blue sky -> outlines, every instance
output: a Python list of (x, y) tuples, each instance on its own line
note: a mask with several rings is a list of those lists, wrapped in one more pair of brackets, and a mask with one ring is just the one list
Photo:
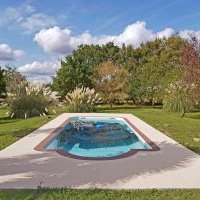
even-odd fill
[(180, 32), (181, 37), (187, 38), (188, 33), (192, 33), (200, 37), (200, 1), (196, 0), (115, 0), (58, 0), (29, 0), (25, 1), (19, 0), (8, 0), (1, 2), (0, 9), (0, 65), (3, 66), (9, 64), (16, 67), (31, 80), (42, 81), (50, 81), (49, 75), (54, 75), (59, 66), (58, 58), (62, 58), (68, 54), (79, 45), (83, 43), (86, 44), (103, 44), (112, 40), (115, 44), (120, 46), (122, 43), (131, 44), (137, 47), (141, 42), (145, 42), (160, 37), (168, 37), (176, 32)]

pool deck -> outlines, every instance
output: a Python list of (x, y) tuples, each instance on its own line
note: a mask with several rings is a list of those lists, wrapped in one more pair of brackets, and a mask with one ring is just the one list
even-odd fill
[[(43, 187), (62, 187), (85, 188), (99, 188), (122, 189), (162, 188), (200, 188), (200, 156), (186, 148), (136, 117), (130, 114), (121, 114), (83, 113), (79, 114), (75, 113), (71, 114), (66, 113), (59, 116), (40, 128), (1, 151), (0, 152), (0, 188), (36, 188), (40, 185)], [(37, 151), (33, 149), (48, 136), (68, 118), (74, 116), (98, 116), (121, 117), (126, 118), (140, 130), (161, 149), (158, 151), (140, 151), (133, 155), (128, 157), (114, 160), (83, 160), (66, 157), (53, 151), (49, 152)]]

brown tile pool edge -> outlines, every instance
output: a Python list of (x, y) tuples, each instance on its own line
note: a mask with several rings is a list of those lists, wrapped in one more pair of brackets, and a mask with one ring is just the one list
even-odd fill
[(60, 149), (45, 149), (44, 146), (49, 142), (56, 136), (57, 136), (64, 127), (71, 119), (71, 117), (69, 117), (57, 128), (51, 133), (41, 142), (33, 149), (37, 151), (53, 152), (51, 151), (56, 152), (61, 155), (66, 157), (71, 158), (83, 160), (112, 160), (130, 157), (140, 151), (146, 151), (150, 152), (154, 151), (158, 151), (161, 149), (152, 141), (141, 131), (126, 118), (122, 117), (121, 118), (125, 120), (145, 141), (151, 148), (152, 149), (133, 149), (121, 155), (110, 157), (90, 157), (78, 156), (65, 151)]

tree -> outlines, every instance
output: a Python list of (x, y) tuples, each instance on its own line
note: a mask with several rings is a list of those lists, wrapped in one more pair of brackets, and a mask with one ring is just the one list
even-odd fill
[(27, 80), (26, 79), (21, 73), (16, 70), (16, 68), (12, 68), (8, 66), (7, 65), (5, 72), (6, 89), (6, 92), (15, 96), (19, 96), (26, 93), (26, 88), (28, 84)]
[[(24, 93), (16, 94), (14, 94), (15, 96), (9, 99), (10, 111), (10, 117), (13, 118), (29, 118), (37, 116), (45, 116), (49, 114), (50, 114), (50, 107), (47, 106), (51, 106), (56, 105), (58, 102), (60, 97), (58, 96), (56, 91), (52, 91), (49, 87), (45, 86), (45, 84), (41, 84), (27, 83)], [(52, 110), (53, 114), (54, 113), (56, 111)]]
[(183, 70), (180, 63), (180, 57), (185, 41), (178, 36), (174, 36), (169, 38), (158, 39), (146, 43), (137, 48), (130, 45), (126, 46), (124, 43), (121, 47), (116, 46), (111, 42), (104, 45), (80, 45), (77, 50), (73, 51), (72, 55), (68, 55), (65, 59), (61, 61), (61, 67), (58, 71), (55, 77), (53, 77), (53, 83), (52, 85), (53, 89), (58, 91), (64, 97), (68, 92), (72, 92), (77, 87), (79, 88), (84, 87), (95, 88), (93, 77), (99, 65), (103, 62), (111, 62), (120, 69), (126, 69), (131, 75), (131, 81), (127, 85), (129, 95), (132, 100), (143, 103), (150, 102), (154, 105), (157, 100), (162, 103), (164, 92), (168, 85), (181, 79)]
[(135, 103), (133, 104), (139, 105), (137, 104), (141, 105), (145, 102), (146, 88), (145, 88), (143, 83), (141, 77), (140, 78), (141, 74), (139, 68), (137, 68), (137, 70), (132, 71), (131, 75), (130, 76), (130, 82), (128, 86), (128, 92), (129, 98)]
[(193, 85), (194, 85), (192, 94), (191, 94), (194, 99), (196, 99), (196, 101), (200, 102), (200, 56), (199, 43), (196, 38), (192, 38), (194, 39), (190, 42), (187, 42), (187, 44), (185, 46), (181, 56), (181, 62), (183, 69), (183, 80), (186, 84)]
[(166, 94), (164, 98), (164, 108), (166, 108), (170, 110), (171, 111), (178, 112), (182, 113), (182, 117), (184, 117), (186, 112), (187, 112), (191, 111), (196, 103), (195, 99), (193, 98), (192, 97), (193, 90), (195, 86), (186, 84), (185, 83), (181, 81), (178, 81), (174, 83), (169, 85), (166, 91)]
[(73, 54), (68, 56), (63, 60), (61, 62), (61, 67), (58, 71), (55, 77), (53, 77), (53, 86), (52, 84), (53, 89), (59, 91), (62, 96), (65, 96), (68, 92), (72, 92), (77, 86), (78, 88), (85, 87), (94, 88), (93, 82), (92, 81), (92, 77), (94, 73), (96, 68), (101, 62), (109, 60), (111, 61), (116, 60), (117, 52), (119, 51), (119, 47), (116, 46), (111, 42), (101, 46), (99, 45), (83, 45), (79, 46), (77, 50), (73, 51)]
[(127, 88), (127, 82), (129, 78), (129, 74), (127, 70), (125, 68), (119, 67), (115, 65), (110, 61), (108, 61), (100, 64), (97, 68), (93, 78), (96, 91), (100, 94), (107, 103), (112, 107), (112, 104), (117, 100), (122, 100), (127, 96), (126, 92)]
[(139, 70), (138, 68), (139, 73), (138, 71), (137, 75), (140, 82), (139, 88), (143, 93), (143, 97), (144, 101), (149, 102), (154, 106), (155, 102), (157, 102), (159, 98), (159, 94), (161, 93), (163, 86), (162, 80), (165, 71), (160, 63), (160, 59), (157, 55), (153, 55), (149, 60), (142, 68), (141, 66)]
[(138, 67), (132, 71), (132, 73), (129, 93), (132, 98), (136, 98), (136, 101), (139, 101), (140, 103), (149, 102), (154, 106), (155, 102), (159, 102), (162, 103), (163, 98), (165, 91), (169, 84), (180, 80), (181, 76), (180, 57), (184, 41), (178, 37), (172, 37), (172, 38), (152, 41), (142, 45), (138, 50), (140, 53), (139, 55), (141, 56), (138, 63)]
[(114, 63), (119, 66), (125, 68), (130, 72), (136, 69), (139, 63), (140, 59), (141, 56), (138, 48), (136, 49), (131, 45), (126, 46), (124, 43), (118, 52), (118, 55), (116, 56), (116, 60), (114, 60)]
[(1, 94), (6, 92), (5, 74), (5, 70), (0, 67), (0, 97), (3, 95)]

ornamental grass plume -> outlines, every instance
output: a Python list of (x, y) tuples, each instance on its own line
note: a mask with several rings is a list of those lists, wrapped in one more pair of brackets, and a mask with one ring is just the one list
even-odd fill
[(72, 112), (94, 112), (95, 110), (95, 105), (100, 99), (98, 98), (98, 94), (96, 93), (94, 89), (91, 89), (87, 87), (86, 88), (84, 87), (79, 88), (75, 87), (77, 88), (72, 92), (71, 92), (66, 95), (66, 99), (69, 105), (69, 111)]
[[(45, 116), (49, 114), (50, 114), (50, 112), (48, 108), (49, 106), (56, 105), (59, 101), (60, 95), (59, 97), (57, 91), (52, 91), (51, 88), (47, 87), (46, 88), (44, 84), (38, 84), (28, 83), (28, 84), (25, 89), (25, 93), (17, 96), (14, 97), (16, 98), (11, 98), (10, 103), (11, 110), (10, 113), (11, 113), (10, 117), (13, 118), (28, 118), (38, 116)], [(56, 111), (52, 112), (55, 113), (55, 112)]]

